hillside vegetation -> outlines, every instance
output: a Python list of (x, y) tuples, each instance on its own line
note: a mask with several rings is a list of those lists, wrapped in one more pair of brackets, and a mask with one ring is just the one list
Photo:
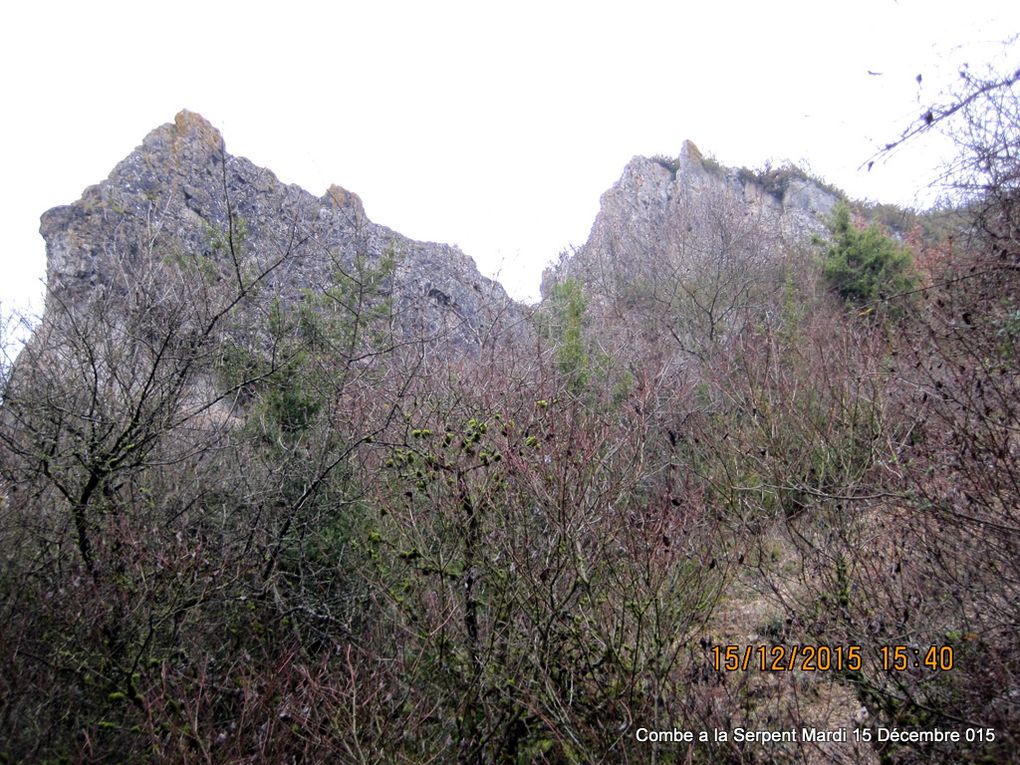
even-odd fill
[[(357, 240), (299, 293), (272, 288), (294, 249), (258, 250), (224, 201), (227, 225), (208, 232), (211, 258), (185, 252), (131, 262), (93, 290), (50, 294), (45, 319), (5, 379), (0, 428), (0, 762), (941, 763), (1014, 761), (1020, 740), (1020, 216), (1015, 149), (1020, 122), (1011, 84), (993, 122), (975, 111), (961, 155), (968, 204), (936, 236), (893, 239), (836, 206), (825, 242), (783, 240), (761, 216), (737, 214), (728, 197), (681, 200), (694, 217), (673, 228), (668, 250), (632, 250), (623, 276), (595, 258), (561, 269), (535, 311), (514, 310), (448, 342), (434, 325), (413, 333), (395, 287), (406, 251), (368, 252)], [(638, 740), (635, 730), (731, 730), (750, 729), (981, 729), (981, 736), (962, 743), (653, 743)], [(812, 666), (791, 658), (794, 646), (823, 646)], [(769, 647), (766, 671), (756, 666), (757, 646)], [(784, 658), (773, 672), (771, 646), (784, 646)]]

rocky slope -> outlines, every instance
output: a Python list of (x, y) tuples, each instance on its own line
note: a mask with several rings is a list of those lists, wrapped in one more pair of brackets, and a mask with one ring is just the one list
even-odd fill
[[(385, 284), (403, 332), (412, 337), (452, 338), (460, 346), (484, 344), (498, 328), (519, 324), (523, 314), (499, 284), (481, 275), (472, 259), (453, 246), (414, 241), (369, 220), (358, 195), (334, 185), (318, 198), (295, 185), (282, 184), (271, 171), (225, 151), (222, 135), (199, 115), (182, 110), (171, 123), (157, 128), (99, 184), (88, 188), (77, 202), (45, 212), (40, 230), (47, 244), (49, 298), (75, 302), (159, 259), (212, 259), (232, 269), (232, 259), (253, 273), (282, 257), (283, 261), (260, 288), (289, 302), (299, 301), (306, 290), (328, 287), (340, 272), (351, 273), (359, 262), (372, 268), (388, 255), (396, 256), (396, 268)], [(676, 159), (634, 157), (617, 183), (603, 195), (600, 210), (586, 244), (543, 275), (543, 296), (559, 281), (576, 277), (590, 297), (611, 301), (643, 289), (678, 312), (686, 309), (661, 293), (718, 274), (752, 270), (806, 248), (837, 200), (836, 195), (790, 167), (762, 174), (720, 167), (687, 141)]]
[(677, 159), (636, 157), (627, 164), (619, 181), (602, 196), (600, 210), (586, 243), (574, 253), (563, 256), (558, 264), (543, 275), (543, 295), (548, 295), (553, 284), (566, 278), (577, 278), (592, 294), (613, 295), (643, 275), (651, 279), (667, 263), (674, 273), (699, 259), (740, 255), (751, 257), (781, 257), (783, 252), (810, 244), (813, 235), (825, 233), (824, 221), (839, 197), (794, 168), (783, 168), (761, 174), (723, 167), (704, 156), (692, 142), (685, 141)]
[(404, 331), (435, 336), (445, 334), (463, 342), (478, 343), (513, 305), (500, 285), (480, 274), (473, 260), (453, 246), (414, 241), (369, 220), (358, 195), (334, 185), (318, 198), (295, 185), (282, 184), (271, 171), (225, 152), (222, 135), (198, 114), (182, 110), (172, 123), (156, 128), (103, 182), (88, 188), (76, 203), (50, 210), (42, 216), (41, 233), (46, 241), (49, 301), (110, 284), (153, 258), (228, 258), (236, 256), (252, 269), (286, 255), (266, 286), (284, 299), (296, 299), (303, 289), (327, 285), (339, 269), (350, 271), (356, 259), (374, 265), (386, 254), (395, 255), (397, 265), (390, 284)]

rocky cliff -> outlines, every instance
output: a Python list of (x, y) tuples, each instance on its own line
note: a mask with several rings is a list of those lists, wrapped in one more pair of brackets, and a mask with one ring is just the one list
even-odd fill
[(500, 285), (480, 274), (473, 260), (453, 246), (414, 241), (369, 220), (358, 195), (334, 185), (317, 197), (294, 185), (283, 184), (271, 171), (225, 152), (222, 135), (200, 115), (182, 110), (171, 123), (157, 128), (99, 184), (87, 188), (79, 201), (44, 213), (40, 231), (46, 242), (49, 301), (95, 290), (157, 258), (235, 259), (252, 271), (277, 258), (283, 261), (262, 287), (286, 299), (298, 299), (303, 289), (326, 286), (339, 270), (350, 271), (356, 263), (378, 264), (385, 254), (394, 256), (396, 265), (386, 289), (391, 291), (405, 332), (444, 335), (469, 343), (478, 342), (513, 304)]
[(839, 197), (794, 167), (785, 167), (761, 173), (724, 167), (705, 157), (691, 141), (685, 141), (677, 158), (635, 156), (626, 166), (619, 181), (602, 195), (600, 210), (586, 243), (574, 253), (567, 254), (543, 275), (543, 295), (548, 295), (553, 284), (566, 278), (576, 278), (595, 294), (613, 294), (643, 275), (649, 278), (664, 266), (674, 274), (708, 258), (776, 258), (793, 248), (802, 248), (810, 243), (813, 235), (825, 233), (825, 221)]
[[(269, 170), (226, 152), (221, 134), (199, 115), (182, 110), (172, 123), (158, 127), (100, 183), (87, 189), (76, 203), (50, 210), (42, 216), (41, 232), (46, 242), (49, 298), (74, 303), (157, 260), (188, 259), (200, 268), (203, 260), (256, 273), (278, 258), (281, 262), (259, 288), (288, 302), (299, 301), (307, 290), (327, 287), (338, 274), (393, 259), (397, 266), (385, 283), (403, 332), (414, 337), (451, 338), (461, 345), (480, 345), (497, 328), (519, 323), (522, 313), (499, 284), (481, 275), (472, 259), (453, 246), (415, 241), (369, 220), (359, 196), (334, 184), (318, 198), (295, 185), (285, 185)], [(660, 292), (684, 287), (711, 271), (751, 270), (806, 248), (837, 200), (837, 195), (791, 167), (760, 174), (722, 167), (687, 140), (676, 159), (635, 157), (625, 168), (621, 179), (601, 197), (601, 208), (586, 243), (543, 275), (543, 296), (559, 281), (576, 277), (590, 296), (612, 299), (643, 290), (678, 311), (684, 308)]]

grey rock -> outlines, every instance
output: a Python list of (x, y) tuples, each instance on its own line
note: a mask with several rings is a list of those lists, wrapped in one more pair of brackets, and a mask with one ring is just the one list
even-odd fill
[(542, 293), (547, 297), (554, 283), (565, 278), (578, 278), (595, 297), (617, 292), (655, 264), (671, 261), (676, 268), (684, 265), (677, 261), (679, 250), (696, 251), (686, 235), (705, 225), (706, 219), (726, 216), (735, 221), (753, 221), (755, 232), (748, 232), (746, 223), (738, 223), (735, 230), (746, 235), (754, 234), (767, 256), (780, 257), (785, 250), (810, 246), (813, 237), (826, 235), (825, 221), (838, 200), (834, 194), (808, 179), (786, 169), (760, 178), (751, 172), (724, 167), (704, 156), (694, 143), (684, 140), (678, 158), (670, 162), (675, 172), (665, 163), (639, 156), (628, 162), (618, 182), (601, 197), (600, 210), (585, 244), (572, 253), (562, 255), (559, 262), (543, 274)]
[(785, 208), (791, 210), (799, 210), (815, 217), (824, 217), (830, 215), (838, 200), (832, 193), (823, 189), (811, 181), (802, 179), (791, 180), (783, 197), (782, 203)]
[(450, 245), (415, 241), (369, 220), (359, 196), (334, 184), (318, 198), (295, 185), (284, 185), (270, 170), (226, 153), (221, 134), (200, 115), (184, 110), (170, 123), (157, 128), (100, 183), (87, 189), (76, 203), (50, 210), (42, 216), (40, 231), (46, 242), (49, 297), (64, 300), (114, 282), (150, 259), (171, 257), (228, 258), (222, 241), (233, 241), (255, 268), (287, 253), (286, 261), (265, 286), (287, 300), (298, 300), (303, 289), (327, 285), (338, 268), (349, 268), (356, 257), (373, 264), (390, 252), (397, 257), (397, 267), (390, 286), (404, 331), (425, 336), (444, 336), (466, 345), (482, 343), (497, 323), (515, 315), (517, 308), (498, 283), (481, 275), (472, 259)]

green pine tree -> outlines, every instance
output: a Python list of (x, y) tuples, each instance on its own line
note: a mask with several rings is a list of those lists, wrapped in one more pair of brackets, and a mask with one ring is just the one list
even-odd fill
[(833, 290), (848, 302), (861, 306), (873, 304), (910, 291), (916, 287), (917, 277), (913, 269), (912, 256), (909, 250), (889, 238), (874, 224), (865, 229), (860, 229), (853, 225), (849, 208), (841, 202), (835, 208), (829, 225), (832, 236), (830, 245), (824, 254), (823, 266), (824, 274)]

